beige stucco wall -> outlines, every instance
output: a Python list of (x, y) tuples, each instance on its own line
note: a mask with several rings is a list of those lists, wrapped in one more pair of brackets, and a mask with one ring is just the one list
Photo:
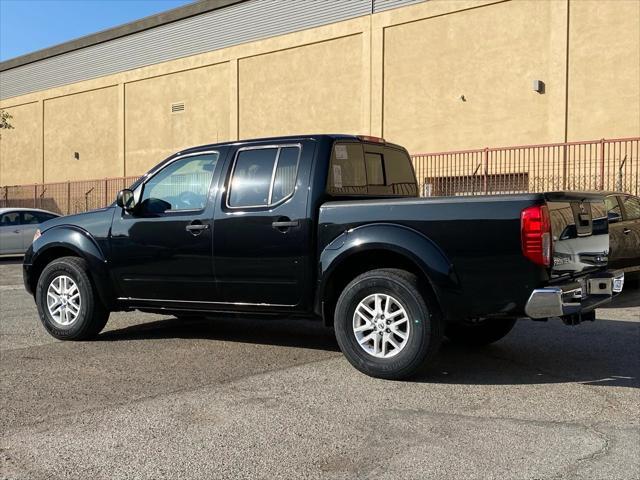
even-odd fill
[[(187, 146), (232, 139), (311, 132), (338, 132), (382, 135), (417, 152), (640, 135), (640, 2), (636, 0), (599, 1), (595, 0), (431, 0), (419, 4), (167, 62), (1, 101), (0, 106), (12, 112), (16, 129), (1, 132), (0, 184), (58, 181), (140, 174), (169, 154)], [(181, 115), (168, 113), (171, 102), (185, 101), (187, 109)], [(546, 82), (545, 94), (534, 93), (532, 83), (536, 79)], [(73, 158), (74, 151), (80, 152), (80, 161)]]
[[(503, 3), (390, 27), (385, 30), (384, 55), (384, 136), (406, 146), (410, 151), (419, 152), (476, 148), (480, 146), (522, 144), (563, 140), (564, 91), (564, 66), (562, 60), (565, 54), (561, 25), (564, 18), (564, 3), (551, 1), (522, 0), (514, 2)], [(546, 83), (546, 93), (542, 95), (533, 91), (532, 82), (537, 79)]]
[(603, 1), (599, 0), (573, 0), (570, 5), (570, 21), (568, 135), (571, 140), (640, 136), (640, 0)]
[(41, 108), (39, 102), (33, 102), (6, 109), (13, 118), (9, 122), (14, 125), (20, 125), (20, 127), (9, 130), (0, 130), (0, 185), (25, 184), (38, 182), (42, 180), (42, 158), (41, 149), (42, 145), (41, 134), (42, 129), (41, 125), (42, 121)]
[[(229, 67), (228, 63), (214, 65), (152, 78), (126, 84), (125, 89), (126, 106), (125, 113), (125, 145), (127, 174), (136, 174), (146, 171), (172, 153), (189, 146), (229, 140)], [(171, 113), (171, 103), (185, 103), (185, 111), (178, 113)]]
[[(117, 126), (118, 110), (118, 92), (115, 86), (47, 100), (44, 103), (44, 177), (47, 182), (57, 182), (72, 179), (104, 178), (122, 175), (122, 166), (118, 161), (118, 130)], [(79, 155), (78, 160), (74, 156), (76, 151)]]
[(362, 50), (363, 36), (361, 34), (272, 53), (240, 59), (238, 68), (239, 88), (239, 138), (249, 138), (287, 133), (329, 133), (333, 132), (356, 133), (363, 131), (362, 118)]

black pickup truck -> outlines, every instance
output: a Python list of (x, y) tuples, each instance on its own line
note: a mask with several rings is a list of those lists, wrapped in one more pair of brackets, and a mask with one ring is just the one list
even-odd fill
[(625, 275), (607, 269), (609, 242), (606, 208), (601, 194), (558, 193), (418, 199), (418, 188), (408, 151), (378, 138), (341, 135), (308, 135), (216, 144), (192, 148), (172, 155), (119, 195), (114, 204), (104, 209), (47, 221), (37, 233), (24, 259), (24, 283), (34, 296), (41, 321), (49, 333), (58, 339), (81, 340), (92, 338), (103, 329), (111, 311), (135, 309), (180, 317), (235, 313), (317, 318), (334, 327), (339, 346), (352, 365), (369, 375), (385, 378), (402, 378), (411, 375), (436, 353), (443, 338), (470, 345), (487, 344), (506, 336), (518, 318), (546, 319), (560, 316), (568, 325), (594, 319), (594, 309), (621, 291)]

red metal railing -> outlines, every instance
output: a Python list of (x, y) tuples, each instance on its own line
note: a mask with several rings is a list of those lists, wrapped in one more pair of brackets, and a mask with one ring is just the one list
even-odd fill
[(622, 191), (638, 195), (640, 191), (640, 163), (639, 159), (640, 137), (616, 139), (493, 148), (448, 152), (416, 154), (412, 156), (422, 196), (491, 194), (564, 190), (609, 190)]
[(134, 176), (101, 179), (24, 185), (0, 187), (0, 207), (17, 207), (40, 208), (66, 215), (85, 211), (106, 206), (113, 202), (118, 191), (130, 185), (140, 177)]
[[(447, 152), (416, 154), (412, 157), (422, 196), (495, 194), (563, 190), (614, 190), (640, 195), (640, 137), (604, 140), (492, 148)], [(76, 213), (108, 205), (114, 200), (117, 192), (133, 183), (138, 176), (104, 179), (0, 187), (0, 207), (30, 207), (41, 208), (64, 214)]]

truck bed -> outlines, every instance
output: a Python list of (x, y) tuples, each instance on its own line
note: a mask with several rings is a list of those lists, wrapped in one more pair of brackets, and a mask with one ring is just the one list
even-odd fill
[[(594, 265), (586, 265), (575, 261), (583, 250), (601, 257), (608, 251), (608, 235), (592, 235), (591, 228), (580, 237), (573, 235), (572, 239), (561, 240), (563, 232), (568, 231), (574, 218), (571, 204), (578, 204), (603, 201), (600, 196), (559, 192), (489, 196), (387, 199), (378, 199), (329, 201), (321, 206), (319, 216), (319, 246), (320, 252), (342, 232), (348, 232), (376, 222), (401, 226), (419, 232), (442, 251), (450, 265), (453, 282), (458, 287), (442, 293), (455, 316), (470, 317), (501, 314), (508, 315), (524, 315), (523, 309), (532, 290), (541, 286), (605, 266), (606, 262)], [(546, 203), (550, 210), (555, 254), (563, 257), (547, 268), (535, 264), (523, 255), (521, 240), (521, 211), (527, 207)], [(567, 253), (573, 259), (567, 262)]]

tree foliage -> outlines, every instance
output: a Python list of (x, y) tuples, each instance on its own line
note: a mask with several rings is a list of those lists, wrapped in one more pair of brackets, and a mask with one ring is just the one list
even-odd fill
[(9, 121), (12, 117), (9, 113), (5, 111), (0, 109), (0, 129), (12, 129), (14, 128)]

